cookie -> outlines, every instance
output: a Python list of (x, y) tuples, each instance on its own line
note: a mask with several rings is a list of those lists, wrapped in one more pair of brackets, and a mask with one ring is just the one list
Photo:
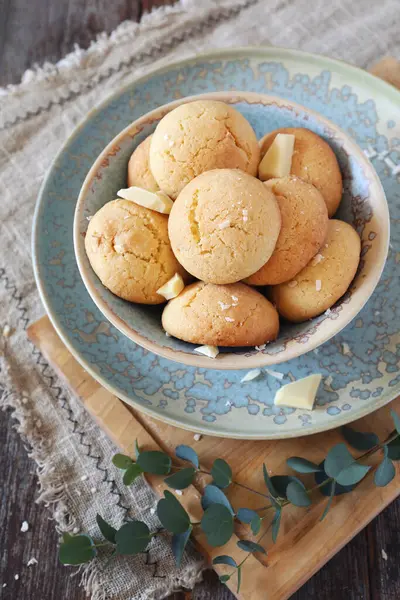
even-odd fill
[(260, 152), (255, 133), (246, 119), (234, 108), (222, 102), (207, 100), (198, 100), (180, 106), (168, 113), (158, 124), (152, 138), (150, 150), (150, 162), (151, 170), (160, 188), (175, 199), (186, 184), (203, 172), (217, 168), (238, 168), (253, 175), (257, 174)]
[(302, 128), (281, 128), (269, 133), (260, 140), (261, 158), (265, 155), (278, 133), (286, 133), (295, 135), (295, 141), (291, 167), (291, 174), (295, 175), (312, 184), (321, 192), (327, 206), (329, 218), (334, 215), (339, 205), (342, 195), (342, 178), (338, 162), (334, 153), (330, 146), (320, 137), (308, 129)]
[(239, 170), (225, 169), (217, 169), (200, 174), (184, 188), (174, 203), (169, 218), (169, 235), (172, 247), (176, 257), (186, 270), (197, 278), (208, 283), (223, 284), (236, 282), (251, 275), (267, 262), (273, 251), (280, 231), (281, 219), (279, 209), (273, 193), (259, 180)]
[(128, 163), (127, 180), (128, 187), (135, 186), (140, 187), (149, 191), (154, 192), (160, 189), (150, 170), (149, 157), (150, 146), (152, 135), (149, 135), (144, 141), (139, 144), (132, 154)]
[(322, 313), (336, 303), (348, 289), (356, 273), (360, 258), (361, 243), (358, 235), (351, 225), (339, 220), (330, 220), (328, 226), (328, 232), (324, 242), (319, 252), (302, 271), (297, 274), (294, 279), (271, 288), (271, 297), (281, 315), (290, 321), (299, 322), (312, 318)]
[(157, 304), (165, 302), (165, 298), (155, 292), (177, 273), (185, 275), (184, 270), (174, 256), (168, 238), (168, 217), (126, 200), (119, 199), (107, 203), (90, 220), (85, 239), (86, 252), (91, 266), (105, 287), (118, 296), (128, 301), (146, 304)]
[(164, 329), (171, 335), (185, 341), (200, 345), (223, 346), (254, 346), (263, 344), (276, 339), (279, 329), (279, 320), (278, 313), (270, 302), (260, 293), (242, 283), (226, 285), (216, 285), (198, 282), (188, 286), (178, 297), (170, 301), (163, 311), (162, 322)]
[(245, 280), (252, 285), (275, 285), (292, 279), (312, 258), (318, 251), (325, 239), (328, 226), (328, 217), (326, 205), (320, 192), (312, 185), (295, 176), (271, 179), (264, 184), (273, 192), (277, 200), (281, 215), (282, 223), (280, 233), (273, 254), (265, 265), (258, 271)]

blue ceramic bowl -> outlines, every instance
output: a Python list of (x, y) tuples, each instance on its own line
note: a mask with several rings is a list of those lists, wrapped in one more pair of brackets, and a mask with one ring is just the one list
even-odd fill
[[(87, 175), (78, 198), (74, 223), (74, 247), (80, 272), (90, 296), (106, 318), (126, 336), (143, 347), (165, 358), (193, 366), (220, 369), (248, 369), (284, 362), (316, 348), (342, 330), (358, 313), (371, 295), (378, 282), (386, 260), (389, 238), (389, 214), (384, 192), (376, 172), (361, 150), (343, 131), (323, 117), (312, 111), (285, 99), (250, 92), (221, 92), (182, 99), (159, 108), (141, 117), (120, 133), (101, 153)], [(342, 171), (344, 186), (343, 197), (339, 210), (335, 216), (353, 225), (361, 236), (362, 250), (359, 270), (349, 290), (330, 312), (305, 323), (294, 325), (286, 324), (282, 326), (278, 339), (263, 350), (234, 349), (223, 351), (215, 360), (193, 353), (194, 346), (165, 335), (161, 325), (161, 308), (129, 303), (117, 297), (104, 287), (91, 268), (85, 252), (84, 239), (88, 224), (87, 217), (91, 216), (106, 203), (116, 198), (117, 190), (126, 187), (127, 163), (133, 151), (155, 128), (160, 119), (176, 106), (199, 97), (229, 102), (249, 120), (259, 139), (268, 132), (280, 127), (306, 127), (321, 136), (329, 143), (336, 155)]]

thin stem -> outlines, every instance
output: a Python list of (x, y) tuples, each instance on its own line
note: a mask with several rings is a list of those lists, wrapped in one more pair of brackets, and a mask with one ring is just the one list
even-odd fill
[[(264, 494), (258, 491), (253, 489), (246, 485), (235, 481), (231, 481), (232, 484), (247, 490), (253, 493), (261, 496), (264, 498), (270, 498), (269, 495)], [(199, 473), (212, 476), (211, 475), (211, 473), (203, 470), (198, 470), (197, 473)]]
[(102, 543), (94, 544), (92, 545), (97, 548), (101, 547), (108, 546), (112, 545), (111, 542), (100, 542)]

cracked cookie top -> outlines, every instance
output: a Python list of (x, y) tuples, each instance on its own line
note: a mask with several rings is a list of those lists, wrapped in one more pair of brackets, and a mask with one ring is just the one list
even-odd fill
[(88, 258), (93, 269), (101, 281), (111, 292), (128, 301), (146, 304), (157, 304), (165, 302), (165, 298), (155, 292), (177, 273), (187, 275), (173, 254), (168, 236), (168, 217), (138, 205), (130, 201), (118, 199), (105, 204), (90, 220), (85, 239), (85, 246)]
[(246, 119), (234, 108), (220, 101), (200, 100), (181, 105), (163, 117), (157, 126), (151, 141), (150, 152), (150, 165), (152, 173), (160, 188), (175, 199), (186, 184), (203, 172), (218, 168), (237, 168), (256, 176), (260, 155), (260, 150), (255, 133)]
[(169, 219), (169, 235), (175, 256), (188, 272), (204, 282), (218, 284), (234, 283), (254, 273), (267, 262), (275, 247), (281, 225), (281, 217), (275, 197), (269, 188), (257, 179), (237, 169), (216, 169), (201, 174), (190, 182), (182, 191), (174, 203)]

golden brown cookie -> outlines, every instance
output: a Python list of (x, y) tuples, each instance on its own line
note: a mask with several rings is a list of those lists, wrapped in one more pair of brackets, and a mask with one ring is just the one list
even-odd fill
[(325, 240), (319, 252), (302, 271), (297, 274), (294, 279), (271, 288), (271, 297), (281, 315), (290, 321), (299, 322), (312, 318), (320, 314), (335, 304), (348, 289), (356, 273), (360, 258), (361, 243), (358, 235), (351, 225), (339, 220), (330, 220), (328, 226), (328, 232)]
[(153, 192), (157, 191), (160, 189), (151, 172), (149, 162), (149, 154), (152, 135), (149, 135), (144, 141), (139, 144), (132, 154), (128, 164), (127, 179), (128, 187), (135, 186), (140, 187)]
[(257, 291), (241, 283), (226, 285), (215, 285), (198, 282), (189, 286), (176, 298), (170, 301), (163, 311), (162, 320), (163, 327), (169, 334), (182, 340), (196, 344), (216, 346), (254, 346), (266, 343), (276, 338), (279, 330), (279, 322), (278, 313), (270, 302)]
[(239, 170), (225, 169), (216, 169), (202, 174), (190, 182), (182, 191), (174, 203), (169, 218), (169, 235), (172, 247), (176, 257), (186, 270), (200, 280), (210, 283), (222, 284), (236, 282), (254, 273), (268, 260), (274, 249), (280, 231), (281, 219), (279, 209), (273, 193), (259, 180)]
[(140, 206), (130, 201), (118, 199), (107, 203), (90, 220), (85, 239), (86, 253), (93, 269), (101, 281), (111, 292), (128, 301), (146, 304), (157, 304), (165, 302), (165, 298), (155, 292), (177, 273), (185, 275), (184, 270), (174, 256), (168, 238), (168, 217), (159, 213)]
[(277, 200), (281, 215), (282, 223), (280, 233), (273, 254), (265, 265), (255, 273), (246, 279), (246, 283), (253, 285), (275, 285), (293, 278), (312, 258), (320, 248), (326, 236), (328, 225), (327, 209), (321, 193), (312, 185), (293, 175), (283, 178), (271, 179), (264, 184), (273, 192)]
[(280, 128), (267, 134), (260, 140), (261, 158), (265, 155), (278, 133), (295, 134), (295, 142), (291, 168), (291, 174), (295, 175), (312, 184), (320, 191), (326, 203), (329, 217), (334, 215), (339, 205), (342, 195), (342, 178), (338, 162), (334, 153), (330, 146), (320, 137), (310, 130), (303, 128)]
[(159, 123), (153, 135), (150, 150), (150, 162), (151, 170), (160, 188), (175, 199), (186, 184), (203, 172), (217, 168), (238, 168), (253, 175), (257, 174), (260, 152), (255, 133), (246, 119), (231, 106), (219, 101), (197, 100), (180, 106), (168, 113)]

